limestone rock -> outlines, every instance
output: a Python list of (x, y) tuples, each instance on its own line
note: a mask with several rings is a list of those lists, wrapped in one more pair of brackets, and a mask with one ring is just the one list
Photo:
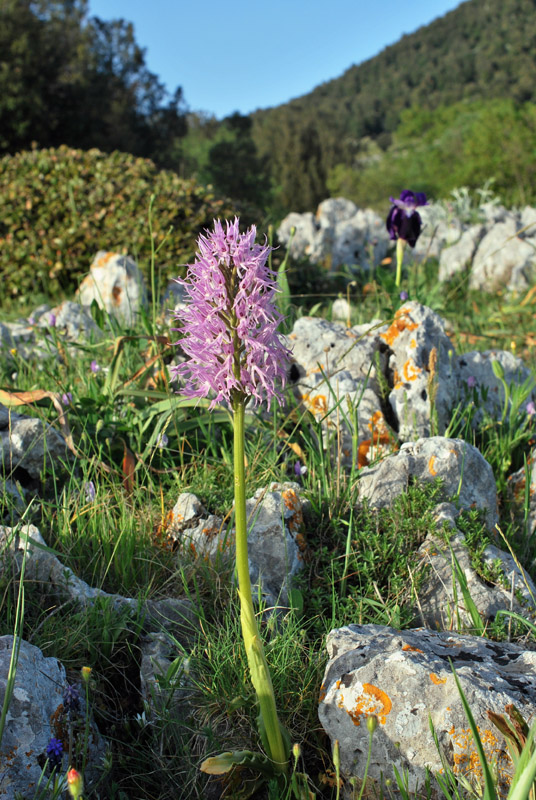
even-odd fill
[(48, 468), (53, 461), (56, 470), (60, 470), (62, 463), (71, 457), (64, 438), (55, 428), (37, 418), (31, 418), (9, 411), (4, 407), (0, 405), (0, 463), (4, 472), (8, 475), (13, 474), (16, 470), (25, 472), (32, 480), (38, 480), (45, 464)]
[(0, 526), (0, 552), (11, 552), (14, 564), (9, 566), (10, 571), (15, 567), (19, 568), (26, 553), (25, 574), (26, 579), (42, 585), (43, 592), (63, 601), (72, 601), (80, 607), (91, 605), (99, 598), (108, 599), (116, 612), (126, 609), (134, 616), (142, 615), (144, 619), (144, 629), (148, 631), (166, 629), (178, 637), (186, 638), (195, 630), (196, 618), (190, 602), (184, 598), (165, 598), (158, 600), (147, 599), (141, 606), (137, 599), (109, 593), (90, 586), (65, 565), (54, 555), (46, 550), (46, 544), (38, 528), (33, 525), (26, 525), (19, 528)]
[[(457, 357), (455, 365), (458, 378), (458, 396), (465, 406), (472, 401), (473, 389), (477, 392), (477, 405), (473, 419), (473, 428), (482, 421), (484, 411), (499, 420), (503, 412), (505, 396), (502, 382), (496, 377), (492, 365), (494, 361), (499, 363), (504, 373), (504, 380), (509, 387), (525, 383), (529, 385), (534, 383), (530, 370), (524, 366), (523, 361), (508, 351), (497, 350), (467, 352)], [(529, 397), (535, 398), (536, 394), (533, 390)]]
[[(46, 748), (52, 736), (63, 741), (64, 752), (69, 751), (61, 717), (63, 706), (63, 693), (66, 687), (66, 675), (64, 667), (56, 658), (45, 657), (38, 648), (22, 640), (20, 646), (13, 693), (0, 746), (0, 797), (4, 800), (15, 800), (16, 796), (33, 797), (46, 760)], [(88, 765), (84, 775), (86, 785), (90, 786), (98, 774), (98, 768), (104, 754), (104, 743), (93, 723), (90, 723), (88, 742)], [(4, 701), (14, 637), (7, 635), (0, 637), (0, 708)], [(68, 764), (64, 756), (63, 768), (67, 770)]]
[(99, 251), (90, 267), (90, 273), (82, 282), (77, 293), (77, 298), (82, 305), (89, 306), (94, 300), (111, 315), (122, 321), (126, 326), (131, 327), (135, 324), (142, 306), (146, 305), (147, 300), (143, 277), (136, 264), (130, 257), (111, 252)]
[[(302, 532), (303, 518), (299, 484), (289, 482), (282, 484), (273, 483), (257, 491), (253, 497), (247, 500), (249, 571), (255, 597), (260, 592), (269, 607), (286, 606), (288, 602), (288, 593), (293, 577), (302, 566), (302, 551), (304, 544)], [(224, 524), (221, 518), (209, 514), (194, 494), (184, 493), (179, 496), (170, 516), (169, 526), (166, 530), (167, 535), (191, 552), (216, 564), (223, 558), (227, 561), (235, 556), (235, 531)]]
[[(393, 765), (401, 773), (407, 770), (409, 795), (424, 792), (426, 768), (438, 773), (443, 767), (428, 725), (430, 715), (440, 744), (455, 773), (472, 779), (481, 777), (478, 759), (451, 669), (451, 660), (480, 732), (488, 759), (495, 758), (498, 764), (502, 790), (506, 793), (513, 769), (503, 737), (486, 716), (489, 709), (503, 715), (507, 704), (514, 703), (527, 720), (533, 719), (536, 712), (536, 653), (513, 644), (497, 643), (478, 637), (418, 629), (401, 632), (377, 625), (350, 625), (329, 633), (327, 640), (329, 658), (322, 686), (319, 709), (320, 720), (332, 742), (339, 740), (342, 777), (347, 780), (353, 776), (362, 779), (368, 752), (367, 717), (375, 715), (379, 724), (374, 734), (369, 777), (378, 787), (387, 779), (394, 780)], [(434, 785), (434, 797), (441, 796)], [(346, 797), (352, 796), (348, 785)]]
[[(424, 581), (419, 590), (416, 617), (428, 627), (435, 629), (462, 630), (476, 633), (473, 620), (465, 603), (459, 580), (454, 578), (453, 553), (462, 571), (471, 597), (485, 625), (492, 621), (500, 610), (511, 610), (532, 621), (536, 615), (535, 603), (536, 589), (528, 573), (518, 567), (511, 555), (490, 544), (486, 547), (482, 556), (483, 565), (488, 567), (497, 578), (493, 585), (481, 578), (472, 566), (464, 535), (456, 527), (458, 512), (452, 504), (442, 503), (435, 510), (437, 526), (447, 525), (450, 530), (448, 543), (437, 533), (431, 532), (419, 549), (421, 564), (426, 570)], [(512, 583), (515, 592), (512, 596)]]
[[(87, 309), (78, 303), (70, 301), (64, 301), (60, 305), (53, 308), (50, 313), (54, 315), (55, 319), (54, 328), (67, 339), (76, 341), (82, 338), (100, 338), (103, 334), (94, 321)], [(37, 323), (38, 327), (43, 328), (49, 328), (48, 315), (44, 314), (39, 319)]]
[(396, 312), (394, 322), (380, 333), (380, 338), (388, 349), (388, 367), (393, 387), (389, 395), (389, 401), (398, 421), (398, 435), (404, 442), (422, 436), (428, 436), (432, 432), (431, 411), (433, 406), (437, 419), (437, 433), (444, 433), (449, 421), (457, 386), (457, 381), (453, 363), (454, 351), (440, 317), (430, 309), (415, 302), (407, 302)]
[(505, 222), (496, 223), (483, 238), (480, 243), (474, 257), (469, 284), (470, 289), (488, 292), (498, 291), (501, 287), (506, 287), (511, 291), (521, 291), (528, 288), (532, 271), (532, 264), (535, 254), (534, 248), (527, 242), (516, 236), (519, 226), (518, 221), (510, 215)]
[(461, 508), (477, 507), (484, 510), (488, 528), (493, 531), (498, 520), (496, 488), (492, 469), (476, 447), (460, 439), (449, 439), (442, 437), (431, 437), (403, 444), (399, 451), (386, 457), (379, 463), (371, 467), (365, 467), (361, 470), (358, 488), (360, 501), (367, 500), (371, 508), (388, 507), (398, 495), (406, 490), (410, 479), (423, 483), (439, 478), (443, 479), (443, 492), (445, 501), (456, 495)]
[(484, 233), (485, 229), (483, 225), (474, 225), (463, 232), (459, 240), (450, 246), (442, 249), (440, 254), (438, 279), (441, 283), (450, 280), (457, 274), (469, 267), (471, 263), (478, 244)]

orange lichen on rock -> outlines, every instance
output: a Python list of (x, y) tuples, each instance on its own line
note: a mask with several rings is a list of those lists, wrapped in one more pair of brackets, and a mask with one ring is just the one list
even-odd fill
[(291, 533), (296, 533), (301, 527), (303, 523), (303, 515), (300, 502), (296, 492), (292, 489), (287, 489), (282, 491), (282, 498), (286, 508), (292, 511), (292, 517), (287, 521), (288, 527)]
[[(454, 745), (453, 760), (453, 773), (475, 778), (481, 785), (483, 780), (482, 770), (477, 752), (474, 746), (473, 738), (470, 728), (461, 728), (457, 732), (453, 725), (448, 731)], [(499, 778), (499, 796), (506, 796), (511, 778), (511, 772), (512, 762), (506, 748), (502, 747), (495, 733), (487, 728), (483, 730), (477, 725), (478, 732), (482, 742), (488, 763), (496, 762)]]
[(413, 349), (417, 347), (417, 343), (415, 338), (412, 338), (410, 342), (410, 348)]
[(402, 648), (403, 651), (408, 651), (422, 653), (424, 652), (420, 649), (416, 647), (410, 646), (409, 644), (405, 644)]
[(440, 685), (446, 683), (447, 679), (448, 678), (442, 678), (444, 679), (439, 678), (435, 673), (430, 673), (429, 677), (432, 682), (436, 685)]
[(374, 432), (371, 438), (361, 442), (358, 447), (358, 456), (357, 463), (359, 468), (366, 466), (370, 463), (370, 450), (377, 446), (385, 446), (391, 444), (391, 438), (388, 433), (380, 433)]
[(384, 416), (381, 410), (376, 410), (372, 415), (369, 422), (367, 427), (372, 431), (376, 431), (382, 433), (387, 432), (387, 428)]
[(113, 252), (106, 252), (98, 259), (94, 265), (94, 267), (101, 268), (107, 265), (107, 264), (116, 254)]
[(324, 416), (328, 413), (326, 396), (322, 395), (318, 395), (311, 399), (309, 393), (302, 396), (302, 399), (307, 409), (315, 416)]
[(437, 471), (434, 466), (436, 458), (436, 456), (432, 455), (429, 460), (428, 465), (428, 469), (431, 475), (433, 476), (437, 475)]
[(361, 695), (356, 699), (356, 703), (353, 709), (347, 709), (344, 704), (344, 698), (342, 694), (337, 706), (346, 711), (353, 721), (354, 725), (359, 726), (363, 716), (376, 715), (380, 724), (385, 725), (386, 717), (390, 712), (392, 708), (392, 702), (385, 692), (372, 684), (364, 683)]
[(407, 382), (415, 381), (422, 370), (413, 363), (412, 359), (408, 359), (403, 366), (402, 370), (404, 379)]
[(402, 308), (396, 312), (394, 320), (385, 333), (380, 334), (380, 336), (390, 347), (399, 335), (405, 330), (412, 331), (418, 327), (418, 323), (412, 322), (408, 310)]

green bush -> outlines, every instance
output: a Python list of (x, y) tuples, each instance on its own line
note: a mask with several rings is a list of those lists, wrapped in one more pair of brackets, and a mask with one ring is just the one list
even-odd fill
[(72, 293), (88, 270), (94, 256), (99, 249), (132, 254), (146, 276), (150, 264), (151, 246), (148, 216), (151, 195), (155, 195), (152, 218), (152, 226), (155, 247), (159, 248), (156, 262), (162, 278), (176, 277), (194, 254), (196, 238), (203, 229), (212, 226), (212, 219), (232, 216), (236, 211), (230, 201), (216, 198), (210, 189), (168, 171), (159, 171), (152, 161), (119, 152), (105, 154), (98, 150), (81, 151), (62, 146), (56, 149), (26, 151), (0, 159), (0, 290), (2, 297), (29, 297), (43, 292), (53, 298), (65, 293)]

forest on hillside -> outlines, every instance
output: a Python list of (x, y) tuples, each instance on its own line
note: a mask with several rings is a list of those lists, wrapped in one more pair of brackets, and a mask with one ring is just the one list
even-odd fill
[(275, 221), (290, 211), (312, 210), (327, 196), (344, 195), (362, 206), (384, 207), (388, 196), (408, 186), (440, 198), (462, 184), (475, 189), (490, 178), (506, 204), (536, 203), (536, 0), (471, 0), (384, 50), (378, 56), (351, 68), (341, 76), (288, 103), (247, 116), (237, 113), (220, 122), (209, 114), (189, 110), (180, 87), (170, 96), (159, 79), (146, 68), (144, 51), (136, 42), (132, 25), (123, 19), (107, 22), (88, 16), (87, 0), (2, 0), (0, 7), (0, 154), (63, 144), (82, 149), (119, 150), (154, 160), (157, 166), (213, 186), (216, 192), (245, 204)]

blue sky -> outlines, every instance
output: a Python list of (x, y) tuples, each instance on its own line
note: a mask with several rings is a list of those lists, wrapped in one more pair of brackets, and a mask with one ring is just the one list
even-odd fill
[(321, 83), (341, 75), (346, 69), (375, 55), (385, 47), (458, 6), (459, 0), (300, 0), (233, 0), (107, 0), (89, 0), (89, 13), (105, 20), (120, 18), (133, 22), (137, 43), (146, 49), (146, 64), (171, 91), (181, 85), (189, 109), (206, 111), (221, 119), (237, 110), (245, 114), (257, 109), (278, 105), (308, 92)]

